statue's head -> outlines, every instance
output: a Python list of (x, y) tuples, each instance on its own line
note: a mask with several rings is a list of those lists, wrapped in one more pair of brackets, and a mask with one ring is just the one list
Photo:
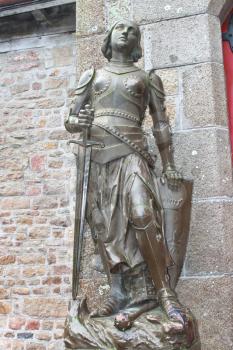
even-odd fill
[(133, 62), (137, 62), (142, 56), (142, 50), (140, 42), (141, 37), (140, 30), (137, 24), (131, 21), (127, 20), (123, 20), (115, 23), (108, 32), (105, 38), (101, 49), (104, 56), (109, 60), (112, 58), (112, 49), (119, 50), (119, 51), (126, 48), (128, 52), (129, 57)]

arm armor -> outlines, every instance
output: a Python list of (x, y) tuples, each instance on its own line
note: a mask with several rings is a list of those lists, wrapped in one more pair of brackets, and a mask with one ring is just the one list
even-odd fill
[(69, 114), (66, 119), (65, 122), (65, 127), (68, 131), (72, 133), (81, 131), (78, 126), (75, 122), (79, 113), (82, 108), (88, 101), (90, 97), (90, 93), (91, 83), (94, 77), (95, 71), (93, 67), (92, 69), (85, 71), (81, 77), (79, 81), (78, 86), (75, 91), (75, 98), (73, 102), (72, 103)]
[(169, 125), (165, 122), (159, 122), (158, 128), (152, 128), (152, 132), (156, 140), (157, 145), (160, 151), (162, 149), (170, 146), (171, 144), (171, 138), (170, 129)]
[(165, 105), (164, 107), (165, 95), (163, 85), (160, 77), (154, 73), (153, 69), (149, 74), (150, 98), (149, 106), (150, 108), (150, 113), (153, 119), (154, 128), (152, 128), (152, 131), (159, 149), (160, 151), (170, 146), (171, 144), (171, 137), (169, 123), (165, 113)]

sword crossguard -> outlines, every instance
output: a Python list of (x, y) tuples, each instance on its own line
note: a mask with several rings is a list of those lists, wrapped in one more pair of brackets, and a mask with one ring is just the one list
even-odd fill
[(68, 140), (68, 145), (72, 144), (71, 143), (80, 145), (81, 146), (86, 148), (87, 147), (94, 147), (92, 146), (103, 148), (105, 147), (105, 144), (101, 142), (91, 141), (93, 140), (87, 140), (85, 143), (81, 140), (70, 140), (69, 142)]

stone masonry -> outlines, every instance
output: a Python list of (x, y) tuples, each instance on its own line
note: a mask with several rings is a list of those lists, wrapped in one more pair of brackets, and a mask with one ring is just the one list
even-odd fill
[[(167, 97), (166, 105), (173, 133), (176, 163), (186, 177), (194, 179), (192, 217), (187, 257), (178, 290), (181, 301), (192, 309), (199, 323), (203, 350), (229, 350), (233, 347), (232, 308), (233, 256), (232, 252), (233, 206), (232, 170), (228, 135), (227, 116), (220, 22), (233, 5), (231, 0), (169, 0), (163, 1), (153, 0), (77, 0), (77, 36), (69, 32), (48, 35), (20, 37), (0, 43), (0, 103), (1, 107), (0, 202), (1, 229), (0, 240), (0, 350), (64, 350), (62, 338), (64, 322), (71, 294), (71, 272), (76, 168), (73, 153), (66, 141), (74, 137), (65, 131), (63, 121), (68, 112), (76, 82), (76, 75), (93, 65), (98, 67), (105, 63), (100, 50), (105, 30), (120, 17), (131, 18), (139, 23), (142, 33), (142, 40), (145, 57), (139, 65), (147, 70), (155, 68), (163, 80)], [(85, 239), (80, 295), (88, 295), (90, 308), (99, 303), (108, 291), (105, 275), (93, 270), (92, 258), (95, 252), (88, 229)], [(151, 120), (147, 118), (144, 129), (150, 133)]]
[[(100, 51), (100, 46), (104, 36), (104, 30), (121, 17), (135, 20), (140, 26), (143, 36), (144, 61), (138, 64), (148, 70), (155, 68), (163, 80), (167, 97), (167, 111), (172, 129), (176, 163), (186, 178), (194, 179), (192, 216), (187, 257), (178, 289), (181, 301), (192, 309), (198, 320), (203, 350), (230, 350), (233, 346), (232, 306), (233, 284), (233, 256), (232, 252), (233, 240), (233, 200), (232, 169), (229, 142), (224, 73), (221, 36), (221, 23), (227, 13), (233, 6), (232, 1), (206, 0), (191, 1), (169, 0), (164, 1), (154, 0), (107, 0), (89, 1), (77, 0), (77, 74), (93, 65), (98, 68), (104, 61)], [(144, 128), (149, 131), (151, 121), (147, 119)], [(86, 284), (92, 287), (93, 282), (86, 280)]]
[(75, 84), (76, 62), (75, 36), (72, 32), (47, 36), (16, 39), (0, 44), (0, 92), (1, 116), (0, 195), (1, 232), (0, 239), (0, 350), (56, 350), (63, 349), (63, 329), (71, 288), (72, 234), (70, 200), (70, 173), (75, 161), (66, 143), (70, 136), (64, 129), (64, 116), (67, 115)]

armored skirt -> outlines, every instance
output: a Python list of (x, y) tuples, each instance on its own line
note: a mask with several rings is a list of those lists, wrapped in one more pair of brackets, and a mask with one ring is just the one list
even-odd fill
[[(103, 164), (92, 161), (91, 168), (88, 192), (87, 209), (87, 220), (91, 228), (93, 235), (96, 239), (101, 241), (104, 251), (106, 262), (110, 272), (113, 272), (120, 265), (126, 271), (135, 267), (144, 261), (139, 248), (135, 227), (143, 232), (145, 225), (148, 225), (152, 217), (157, 229), (155, 234), (163, 249), (166, 245), (163, 230), (163, 219), (161, 206), (156, 177), (144, 159), (135, 153), (132, 153), (125, 156)], [(165, 259), (168, 254), (164, 254)]]

